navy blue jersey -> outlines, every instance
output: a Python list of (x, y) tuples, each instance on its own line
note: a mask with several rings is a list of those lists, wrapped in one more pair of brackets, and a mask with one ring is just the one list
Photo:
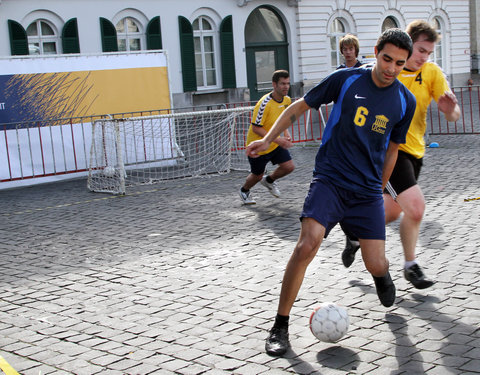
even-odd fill
[[(355, 65), (349, 68), (352, 68), (359, 67), (363, 65), (363, 63), (361, 61), (357, 60), (358, 61), (354, 64)], [(340, 65), (335, 69), (339, 70), (337, 69), (343, 69), (347, 68), (346, 64), (344, 63)]]
[(333, 183), (348, 190), (369, 196), (382, 195), (382, 173), (385, 155), (390, 140), (398, 144), (405, 143), (408, 129), (416, 107), (415, 98), (405, 86), (396, 79), (392, 85), (382, 88), (377, 87), (372, 79), (372, 67), (345, 69), (334, 71), (303, 97), (307, 105), (318, 110), (321, 104), (335, 103), (327, 122), (315, 163), (314, 176), (321, 175), (329, 177)]

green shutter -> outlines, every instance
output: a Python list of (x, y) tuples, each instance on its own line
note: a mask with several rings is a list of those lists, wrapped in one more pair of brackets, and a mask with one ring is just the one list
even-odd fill
[(22, 26), (17, 22), (12, 20), (8, 20), (8, 25), (10, 40), (11, 54), (12, 56), (17, 55), (29, 55), (28, 40), (26, 32)]
[(101, 36), (102, 40), (102, 52), (114, 52), (118, 51), (118, 46), (116, 30), (113, 24), (108, 20), (104, 18), (100, 17)]
[(180, 41), (181, 59), (183, 86), (184, 92), (193, 91), (197, 91), (196, 73), (194, 48), (193, 29), (191, 23), (184, 17), (179, 15), (179, 25)]
[(161, 27), (160, 26), (160, 17), (156, 16), (150, 20), (147, 26), (146, 36), (147, 42), (147, 50), (162, 49)]
[(232, 17), (231, 15), (224, 18), (221, 23), (220, 28), (220, 36), (221, 58), (222, 74), (223, 88), (236, 88), (235, 62), (234, 49), (233, 36)]
[(63, 28), (62, 33), (62, 46), (64, 54), (76, 53), (80, 53), (80, 50), (78, 33), (77, 18), (72, 18), (66, 22)]

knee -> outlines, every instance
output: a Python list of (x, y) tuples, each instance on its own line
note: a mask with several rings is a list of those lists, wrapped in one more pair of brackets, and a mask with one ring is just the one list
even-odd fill
[(286, 172), (288, 173), (292, 173), (295, 169), (295, 166), (292, 162), (291, 164), (287, 166)]
[(409, 208), (408, 210), (404, 211), (404, 214), (411, 220), (417, 222), (421, 222), (422, 219), (424, 214), (425, 208), (425, 203), (423, 202), (418, 202), (417, 204)]
[(298, 242), (295, 248), (294, 252), (294, 256), (297, 262), (309, 264), (315, 256), (317, 252), (319, 247), (319, 243), (311, 239), (303, 239)]

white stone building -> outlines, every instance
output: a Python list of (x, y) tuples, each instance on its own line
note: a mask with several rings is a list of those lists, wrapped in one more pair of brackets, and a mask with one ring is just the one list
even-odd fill
[(470, 34), (470, 25), (471, 11), (477, 13), (478, 1), (458, 0), (187, 0), (43, 0), (0, 0), (0, 56), (7, 58), (13, 55), (64, 54), (72, 53), (93, 54), (111, 51), (134, 51), (152, 49), (167, 50), (171, 93), (174, 107), (186, 107), (207, 104), (242, 102), (246, 100), (255, 100), (271, 87), (270, 78), (274, 69), (285, 68), (291, 72), (292, 96), (299, 96), (333, 70), (342, 61), (338, 49), (338, 39), (347, 32), (355, 33), (361, 41), (360, 58), (366, 60), (373, 58), (373, 46), (383, 29), (394, 26), (404, 28), (410, 21), (420, 18), (436, 23), (442, 39), (432, 58), (445, 70), (453, 86), (465, 85), (471, 73), (473, 60), (478, 71), (478, 43)]

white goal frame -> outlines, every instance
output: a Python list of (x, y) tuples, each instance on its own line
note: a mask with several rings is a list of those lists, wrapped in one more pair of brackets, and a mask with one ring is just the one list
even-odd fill
[(254, 106), (225, 109), (179, 113), (151, 116), (145, 116), (120, 119), (97, 119), (92, 126), (92, 139), (87, 187), (91, 191), (125, 195), (127, 186), (155, 183), (164, 180), (228, 173), (232, 170), (248, 170), (249, 166), (245, 153), (246, 137)]

